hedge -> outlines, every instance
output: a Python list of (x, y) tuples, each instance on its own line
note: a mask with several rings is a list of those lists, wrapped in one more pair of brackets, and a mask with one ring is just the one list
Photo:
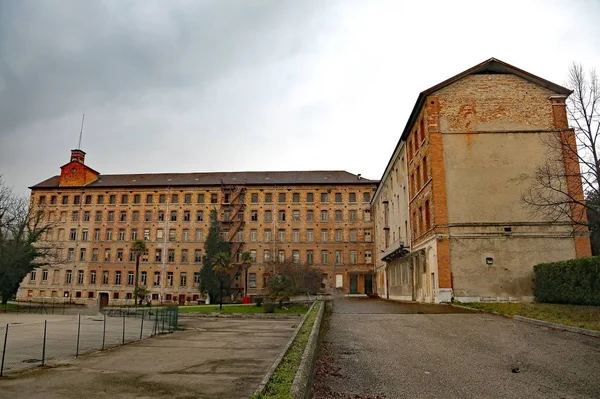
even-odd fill
[(589, 305), (600, 305), (600, 257), (588, 257), (556, 262), (540, 264), (534, 266), (534, 294), (538, 302)]

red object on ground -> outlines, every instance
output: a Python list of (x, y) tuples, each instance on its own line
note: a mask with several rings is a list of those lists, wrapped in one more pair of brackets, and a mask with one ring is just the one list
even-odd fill
[(242, 303), (245, 304), (250, 304), (251, 302), (251, 300), (249, 296), (243, 296), (242, 299)]

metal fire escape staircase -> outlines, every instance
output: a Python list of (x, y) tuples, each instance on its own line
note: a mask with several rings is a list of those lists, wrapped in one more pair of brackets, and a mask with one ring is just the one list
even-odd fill
[[(232, 285), (231, 289), (234, 296), (233, 300), (240, 300), (245, 291), (245, 278), (242, 282), (243, 274), (239, 272), (243, 271), (244, 265), (241, 261), (241, 256), (244, 244), (243, 237), (243, 233), (241, 240), (238, 236), (238, 232), (243, 231), (245, 223), (244, 218), (244, 211), (246, 207), (245, 198), (246, 188), (241, 185), (231, 185), (221, 184), (221, 207), (220, 218), (223, 231), (229, 232), (225, 238), (231, 244), (231, 259), (233, 268), (232, 277)], [(235, 276), (239, 276), (241, 280), (235, 280)]]

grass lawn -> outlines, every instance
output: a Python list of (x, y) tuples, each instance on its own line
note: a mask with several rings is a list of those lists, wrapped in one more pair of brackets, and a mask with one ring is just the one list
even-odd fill
[[(219, 310), (219, 305), (210, 305), (188, 306), (180, 306), (178, 311), (182, 313), (189, 312), (216, 313), (264, 313), (264, 308), (252, 304), (248, 305), (223, 305), (223, 311)], [(308, 308), (301, 305), (293, 305), (283, 309), (275, 308), (275, 314), (303, 314), (307, 312)]]
[(493, 311), (512, 316), (516, 315), (560, 324), (600, 331), (600, 306), (588, 306), (557, 304), (538, 303), (466, 303), (461, 305), (477, 309), (488, 311)]
[(253, 395), (250, 399), (294, 399), (290, 394), (291, 386), (299, 366), (315, 320), (319, 310), (319, 306), (325, 306), (325, 303), (317, 303), (314, 307), (311, 313), (307, 316), (305, 321), (281, 362), (271, 377), (266, 386), (264, 394)]

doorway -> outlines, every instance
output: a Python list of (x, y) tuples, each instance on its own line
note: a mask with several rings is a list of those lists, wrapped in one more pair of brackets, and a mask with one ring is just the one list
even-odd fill
[(99, 301), (100, 309), (102, 309), (107, 306), (108, 306), (109, 300), (109, 294), (104, 292), (99, 294)]
[(180, 294), (178, 298), (178, 301), (180, 306), (184, 306), (185, 304), (185, 300), (186, 298), (185, 294)]
[(357, 294), (358, 292), (358, 276), (359, 275), (353, 274), (351, 275), (350, 276), (350, 294)]
[(372, 279), (373, 275), (371, 274), (366, 274), (364, 277), (364, 293), (368, 295), (370, 295), (373, 293), (372, 286)]

